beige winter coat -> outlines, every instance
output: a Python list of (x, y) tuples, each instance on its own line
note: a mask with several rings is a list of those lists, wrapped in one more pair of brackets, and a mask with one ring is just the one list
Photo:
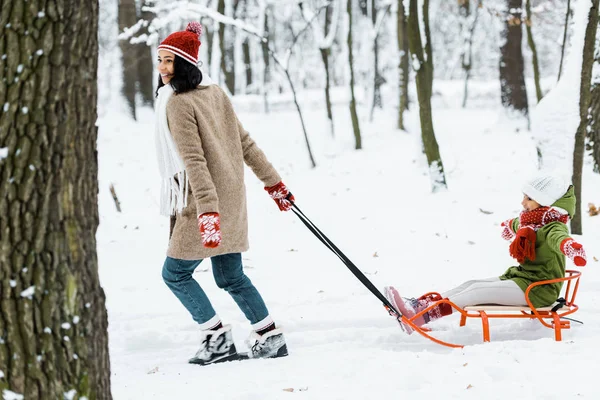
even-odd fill
[[(266, 186), (273, 186), (282, 180), (279, 175), (238, 120), (228, 97), (218, 85), (209, 85), (181, 94), (173, 94), (167, 105), (167, 116), (169, 127), (189, 177), (190, 189), (188, 196), (188, 204), (176, 218), (169, 244), (167, 255), (173, 258), (188, 260), (197, 260), (222, 254), (244, 252), (249, 248), (248, 235), (246, 197), (244, 179), (244, 161)], [(219, 212), (220, 218), (222, 241), (219, 247), (212, 249), (203, 247), (197, 223), (197, 216), (207, 212)]]

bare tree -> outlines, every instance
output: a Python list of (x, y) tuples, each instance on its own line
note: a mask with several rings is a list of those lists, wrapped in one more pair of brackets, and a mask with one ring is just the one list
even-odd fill
[[(246, 80), (245, 85), (246, 89), (245, 92), (247, 93), (249, 87), (252, 87), (253, 83), (253, 75), (251, 55), (250, 41), (248, 35), (244, 35), (242, 43), (243, 65), (244, 63), (245, 76)], [(241, 18), (245, 21), (248, 17), (248, 0), (241, 0)]]
[(506, 0), (506, 7), (503, 15), (504, 21), (504, 28), (502, 34), (500, 66), (501, 100), (504, 107), (514, 110), (526, 116), (528, 115), (528, 105), (524, 74), (524, 64), (522, 50), (522, 26), (521, 22), (522, 10), (522, 0)]
[(592, 87), (591, 96), (590, 110), (589, 114), (590, 118), (590, 128), (588, 134), (590, 144), (590, 148), (594, 167), (594, 172), (600, 173), (600, 82), (596, 82)]
[(355, 149), (362, 149), (362, 141), (356, 103), (356, 99), (354, 90), (355, 84), (354, 68), (353, 45), (353, 38), (352, 34), (353, 28), (353, 0), (347, 0), (347, 5), (348, 27), (347, 37), (348, 57), (350, 73), (350, 91), (351, 97), (349, 106), (355, 140)]
[[(421, 129), (422, 140), (430, 171), (430, 176), (432, 187), (432, 191), (435, 192), (447, 187), (443, 165), (434, 131), (431, 104), (433, 73), (433, 61), (431, 55), (432, 49), (430, 43), (425, 44), (425, 50), (421, 38), (421, 30), (419, 22), (418, 4), (418, 0), (410, 0), (407, 31), (410, 51), (413, 60), (412, 65), (415, 70)], [(429, 23), (428, 14), (429, 1), (425, 0), (423, 4), (423, 22), (427, 28), (423, 29), (427, 32)], [(428, 36), (426, 33), (425, 37), (427, 41)]]
[(31, 12), (33, 5), (26, 0), (3, 2), (0, 17), (0, 53), (5, 54), (0, 63), (0, 102), (5, 105), (0, 114), (0, 149), (6, 149), (6, 157), (0, 157), (0, 314), (0, 391), (5, 399), (47, 400), (64, 398), (110, 400), (110, 374), (105, 296), (99, 283), (95, 236), (99, 221), (97, 199), (98, 192), (97, 131), (98, 1), (92, 0), (58, 0), (36, 4), (35, 12)]
[[(137, 55), (137, 75), (138, 87), (141, 98), (144, 105), (152, 106), (154, 103), (154, 65), (153, 61), (152, 48), (145, 43), (140, 43), (136, 45)], [(145, 9), (148, 2), (147, 0), (140, 0), (139, 15), (139, 19), (146, 21), (150, 21), (152, 18), (152, 14)], [(142, 34), (148, 34), (147, 23), (143, 27), (141, 31)]]
[[(121, 40), (119, 42), (122, 55), (122, 68), (123, 86), (122, 91), (127, 103), (131, 116), (136, 120), (136, 101), (138, 74), (138, 67), (136, 46), (132, 44), (127, 40)], [(137, 21), (135, 0), (119, 0), (118, 13), (118, 19), (119, 31), (123, 32), (125, 28), (133, 26)]]
[(473, 12), (471, 9), (470, 0), (459, 0), (459, 13), (463, 22), (463, 35), (464, 43), (462, 49), (462, 53), (461, 57), (462, 61), (462, 66), (465, 76), (463, 96), (462, 107), (466, 107), (468, 96), (468, 84), (471, 76), (472, 68), (472, 58), (474, 34), (483, 0), (478, 0), (476, 8)]
[(594, 168), (594, 172), (600, 173), (600, 68), (600, 32), (596, 32), (596, 43), (594, 57), (594, 69), (596, 69), (596, 73), (592, 78), (592, 86), (589, 113), (589, 127), (587, 137), (589, 141), (589, 149), (590, 147)]
[(533, 36), (532, 29), (532, 21), (531, 4), (531, 0), (526, 0), (526, 17), (525, 22), (528, 44), (532, 53), (532, 63), (534, 75), (534, 79), (536, 91), (536, 96), (538, 103), (543, 97), (543, 93), (541, 88), (540, 79), (539, 63), (538, 58), (537, 50)]
[(403, 0), (397, 0), (397, 43), (399, 54), (399, 98), (398, 121), (398, 129), (404, 130), (404, 111), (409, 110), (408, 83), (409, 85), (409, 49), (407, 29), (407, 23), (406, 12)]
[(303, 17), (306, 22), (310, 21), (316, 21), (311, 26), (314, 34), (318, 43), (325, 74), (325, 101), (331, 136), (334, 137), (334, 128), (332, 104), (331, 99), (331, 69), (330, 64), (331, 48), (337, 32), (340, 9), (340, 0), (333, 0), (325, 5), (324, 27), (321, 29), (314, 17), (314, 11), (309, 9), (309, 5), (301, 2), (298, 4), (302, 12)]
[(372, 26), (371, 32), (373, 44), (373, 59), (372, 82), (372, 95), (369, 120), (373, 122), (374, 114), (374, 110), (376, 107), (381, 108), (383, 107), (381, 92), (381, 86), (385, 83), (385, 79), (380, 70), (379, 63), (379, 59), (381, 27), (383, 26), (383, 22), (391, 7), (391, 3), (381, 4), (381, 10), (378, 6), (376, 0), (370, 0), (368, 11)]
[(561, 77), (564, 58), (565, 51), (567, 40), (568, 25), (569, 17), (571, 13), (571, 9), (570, 4), (571, 4), (571, 0), (567, 0), (567, 7), (565, 15), (565, 20), (563, 33), (563, 37), (561, 49), (561, 55), (560, 59), (558, 76), (557, 80), (560, 80)]
[(575, 137), (575, 142), (573, 160), (573, 174), (572, 181), (575, 189), (576, 201), (576, 209), (575, 214), (571, 222), (571, 231), (575, 234), (582, 234), (581, 199), (581, 194), (583, 162), (585, 150), (585, 139), (589, 123), (588, 112), (591, 102), (591, 82), (594, 59), (594, 50), (596, 42), (596, 34), (598, 29), (599, 15), (599, 4), (600, 0), (591, 0), (592, 5), (589, 11), (584, 43), (579, 103), (580, 113), (580, 122)]
[[(235, 30), (221, 23), (218, 28), (219, 30), (219, 42), (221, 53), (221, 71), (223, 74), (225, 80), (225, 84), (231, 94), (235, 94), (235, 59), (234, 54)], [(227, 11), (226, 7), (225, 0), (218, 0), (217, 12), (225, 16)], [(230, 17), (235, 17), (239, 0), (234, 0), (230, 12)]]

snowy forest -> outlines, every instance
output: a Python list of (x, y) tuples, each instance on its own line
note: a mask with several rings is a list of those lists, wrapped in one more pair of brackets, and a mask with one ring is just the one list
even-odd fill
[[(600, 330), (600, 91), (600, 0), (56, 0), (0, 0), (0, 395), (1, 400), (190, 399), (207, 396), (213, 399), (353, 399), (432, 395), (444, 398), (600, 398), (593, 374)], [(243, 253), (244, 272), (256, 283), (286, 336), (289, 357), (228, 363), (203, 367), (186, 363), (198, 346), (198, 327), (164, 284), (160, 271), (168, 245), (170, 220), (159, 215), (160, 180), (155, 153), (155, 112), (161, 80), (157, 47), (166, 37), (195, 21), (202, 25), (198, 68), (225, 92), (243, 126), (258, 143), (302, 207), (378, 289), (393, 283), (414, 295), (453, 286), (467, 279), (499, 275), (514, 262), (500, 237), (501, 221), (520, 216), (523, 180), (541, 171), (557, 171), (573, 185), (576, 204), (567, 228), (587, 252), (574, 319), (561, 340), (535, 319), (492, 321), (490, 344), (477, 321), (464, 325), (457, 314), (431, 324), (432, 335), (461, 346), (451, 350), (418, 335), (407, 335), (373, 295), (329, 251), (291, 213), (280, 213), (249, 168), (246, 173), (250, 250)], [(237, 349), (252, 351), (242, 340), (252, 328), (227, 293), (215, 284), (208, 261), (192, 273), (232, 330)], [(577, 365), (577, 378), (560, 387), (551, 381), (559, 365)]]

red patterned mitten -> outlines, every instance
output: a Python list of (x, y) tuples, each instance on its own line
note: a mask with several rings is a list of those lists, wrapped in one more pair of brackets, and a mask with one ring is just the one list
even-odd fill
[(501, 223), (501, 227), (503, 227), (503, 229), (501, 234), (502, 238), (509, 241), (514, 239), (515, 235), (515, 233), (512, 228), (512, 225), (513, 219), (511, 219), (505, 221)]
[[(271, 198), (275, 201), (280, 211), (288, 211), (292, 208), (292, 203), (295, 199), (283, 182), (280, 182), (275, 185), (270, 187), (265, 187), (265, 189), (268, 193)], [(287, 198), (289, 194), (289, 199)]]
[(210, 213), (205, 213), (198, 216), (198, 224), (202, 240), (204, 247), (210, 248), (214, 248), (218, 247), (221, 242), (220, 219), (219, 214), (214, 212), (208, 212)]
[(574, 262), (575, 265), (581, 267), (586, 265), (587, 261), (586, 254), (581, 244), (575, 241), (571, 238), (565, 238), (561, 243), (560, 248), (563, 253)]

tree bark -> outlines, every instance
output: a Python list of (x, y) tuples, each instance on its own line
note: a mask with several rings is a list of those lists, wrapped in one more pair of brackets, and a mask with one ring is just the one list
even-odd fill
[[(251, 51), (249, 37), (245, 34), (242, 44), (242, 49), (243, 59), (245, 74), (245, 88), (244, 93), (248, 93), (248, 88), (253, 86), (253, 73), (252, 66)], [(248, 18), (248, 0), (241, 0), (241, 19), (247, 22)]]
[[(416, 81), (419, 106), (422, 139), (425, 152), (430, 170), (430, 175), (432, 186), (432, 193), (447, 188), (443, 165), (439, 151), (439, 147), (435, 136), (432, 118), (431, 100), (432, 90), (432, 60), (429, 56), (425, 61), (425, 53), (422, 45), (418, 11), (418, 0), (410, 0), (407, 31), (410, 51), (413, 59), (413, 66), (416, 70)], [(428, 22), (426, 13), (423, 17), (424, 22), (427, 26)], [(432, 48), (429, 44), (429, 52)]]
[[(263, 71), (263, 82), (261, 90), (262, 90), (264, 102), (264, 109), (265, 113), (269, 114), (268, 91), (267, 89), (270, 82), (271, 77), (270, 64), (268, 41), (262, 41), (262, 46), (263, 62), (264, 66)], [(270, 13), (269, 7), (265, 7), (264, 12), (263, 38), (269, 38), (270, 34), (270, 24), (269, 20), (271, 12)]]
[(531, 8), (531, 0), (526, 0), (526, 18), (525, 22), (526, 30), (527, 34), (528, 44), (532, 53), (532, 62), (534, 75), (534, 79), (536, 91), (536, 96), (538, 103), (543, 97), (543, 93), (541, 88), (540, 79), (540, 75), (538, 57), (537, 51), (532, 31)]
[(398, 121), (398, 129), (404, 130), (404, 111), (409, 110), (408, 83), (409, 85), (409, 48), (407, 30), (407, 22), (403, 0), (398, 0), (397, 4), (398, 8), (397, 17), (397, 43), (400, 56), (399, 63), (399, 98)]
[[(137, 54), (138, 78), (139, 90), (143, 104), (149, 106), (153, 106), (155, 94), (154, 93), (154, 65), (153, 61), (152, 48), (144, 43), (136, 44)], [(139, 18), (149, 22), (153, 19), (153, 14), (150, 12), (142, 10), (147, 4), (147, 0), (141, 0)], [(141, 31), (142, 34), (148, 34), (148, 30), (145, 26)]]
[(377, 26), (378, 9), (376, 0), (370, 0), (370, 9), (371, 23), (374, 29), (373, 48), (373, 90), (372, 94), (370, 115), (369, 119), (373, 122), (374, 114), (374, 109), (377, 107), (381, 109), (382, 107), (381, 87), (385, 81), (379, 70), (379, 32), (374, 30), (379, 28)]
[[(130, 115), (136, 120), (136, 99), (138, 75), (138, 66), (136, 57), (137, 55), (136, 47), (127, 40), (120, 40), (119, 43), (122, 55), (122, 71), (123, 85), (122, 92), (129, 108)], [(123, 32), (124, 29), (133, 26), (136, 22), (136, 9), (135, 0), (119, 0), (118, 13), (119, 32)]]
[(560, 59), (558, 76), (557, 80), (561, 80), (560, 79), (562, 72), (562, 68), (564, 59), (564, 55), (566, 46), (567, 38), (568, 26), (568, 22), (571, 11), (570, 5), (571, 1), (572, 0), (567, 0), (567, 9), (565, 15), (565, 20), (564, 27), (562, 44), (561, 49), (561, 55)]
[[(203, 28), (207, 27), (206, 28), (206, 42), (202, 42), (202, 46), (207, 45), (207, 64), (206, 71), (212, 71), (212, 56), (214, 37), (214, 29), (218, 24), (212, 20), (208, 26), (203, 24)], [(217, 78), (219, 77), (214, 77)]]
[[(331, 52), (331, 48), (321, 48), (320, 51), (323, 64), (325, 72), (325, 96), (327, 116), (330, 128), (331, 137), (335, 137), (331, 97), (330, 88), (331, 90), (331, 81), (330, 72), (329, 59)], [(329, 33), (331, 24), (332, 8), (335, 6), (331, 4), (327, 6), (325, 11), (324, 36), (325, 38)]]
[(98, 224), (97, 109), (98, 5), (97, 0), (58, 0), (40, 3), (23, 0), (13, 0), (3, 3), (0, 19), (0, 54), (7, 54), (0, 61), (0, 98), (4, 108), (0, 115), (0, 148), (7, 148), (8, 156), (0, 160), (0, 350), (0, 392), (7, 390), (20, 394), (27, 400), (42, 400), (70, 398), (96, 400), (111, 399), (106, 307), (104, 293), (99, 283), (95, 236)]
[(426, 57), (425, 62), (428, 66), (425, 70), (426, 76), (426, 81), (429, 99), (431, 99), (432, 94), (432, 90), (434, 70), (433, 56), (431, 34), (430, 30), (429, 17), (429, 0), (423, 0), (422, 12), (423, 14), (423, 30), (425, 34), (425, 38), (426, 42), (424, 47), (425, 57)]
[(502, 105), (506, 108), (512, 109), (528, 117), (528, 105), (524, 74), (524, 64), (522, 52), (522, 28), (521, 24), (522, 6), (522, 0), (506, 0), (505, 25), (503, 33), (503, 42), (501, 46), (500, 70), (501, 96)]
[[(463, 50), (462, 59), (462, 66), (465, 76), (463, 96), (462, 107), (465, 108), (467, 104), (468, 96), (468, 86), (471, 75), (472, 67), (472, 54), (474, 34), (479, 16), (480, 10), (482, 7), (482, 0), (477, 0), (477, 6), (473, 13), (470, 7), (470, 0), (459, 0), (462, 1), (459, 11), (463, 17), (465, 29), (468, 29), (468, 36), (465, 34), (465, 40), (466, 42)], [(474, 18), (470, 18), (474, 12)]]
[[(231, 94), (235, 95), (235, 60), (234, 56), (235, 34), (235, 30), (223, 24), (219, 24), (219, 39), (221, 54), (221, 70), (224, 76), (226, 86)], [(225, 0), (219, 0), (218, 4), (217, 11), (223, 15), (226, 15)], [(234, 0), (234, 3), (231, 17), (235, 19), (235, 15), (237, 8), (238, 0)]]
[(575, 188), (576, 202), (576, 209), (575, 214), (571, 222), (571, 231), (575, 234), (582, 234), (581, 200), (582, 176), (586, 133), (590, 119), (587, 114), (591, 103), (591, 82), (594, 59), (594, 50), (599, 19), (598, 11), (599, 7), (599, 0), (591, 0), (592, 4), (588, 16), (583, 53), (582, 69), (580, 89), (580, 122), (575, 137), (575, 141), (573, 161), (573, 173), (572, 182)]
[(600, 81), (593, 86), (591, 94), (590, 114), (592, 117), (591, 124), (591, 128), (588, 134), (593, 162), (593, 171), (600, 174)]
[(353, 26), (353, 13), (352, 0), (347, 0), (348, 29), (347, 38), (348, 53), (350, 72), (350, 90), (351, 98), (349, 106), (355, 140), (355, 149), (362, 149), (362, 140), (356, 104), (356, 100), (354, 88), (355, 84), (354, 71), (353, 61), (354, 63), (353, 52), (353, 38), (352, 34)]

